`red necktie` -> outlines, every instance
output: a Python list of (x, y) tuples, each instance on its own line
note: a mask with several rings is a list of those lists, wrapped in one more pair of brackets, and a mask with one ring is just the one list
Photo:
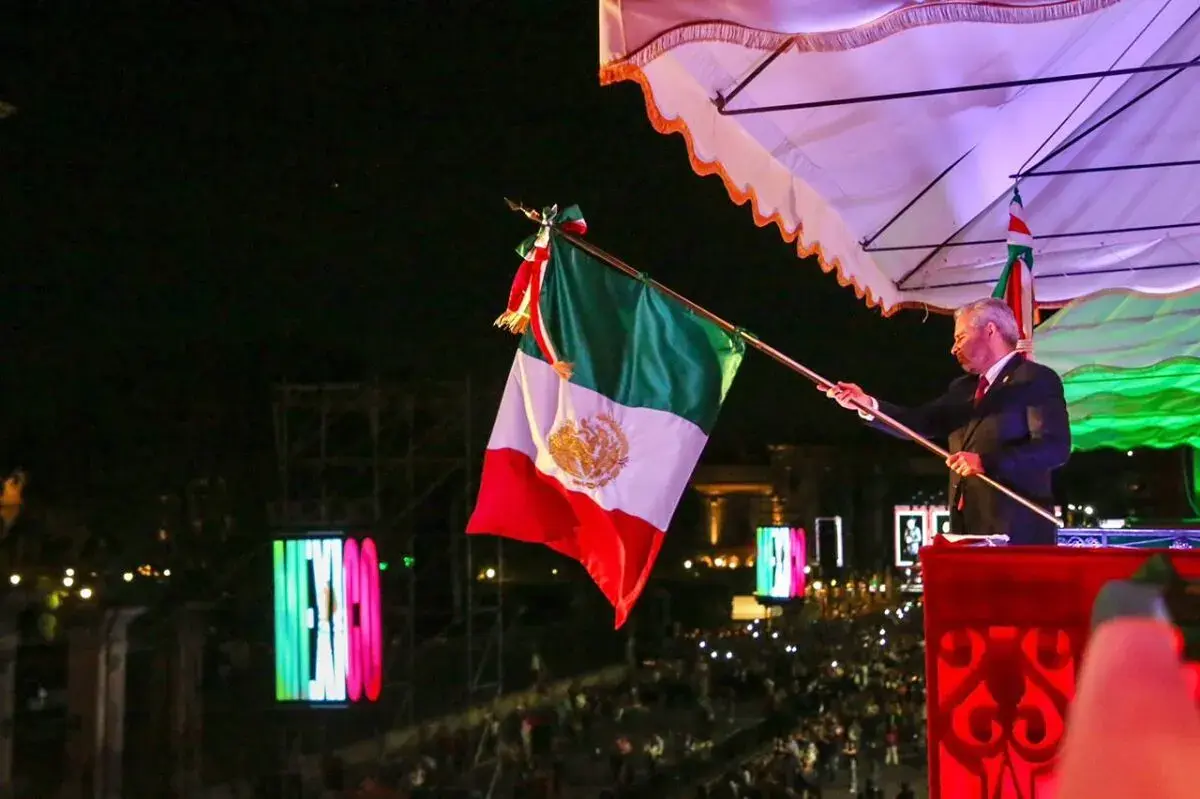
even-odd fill
[[(989, 386), (989, 382), (985, 376), (980, 376), (974, 395), (973, 401), (975, 406), (978, 407), (985, 395)], [(965, 504), (963, 492), (960, 483), (959, 496), (957, 504), (957, 510), (962, 511)]]
[(974, 405), (978, 406), (987, 392), (989, 385), (989, 380), (984, 376), (980, 376), (974, 396)]

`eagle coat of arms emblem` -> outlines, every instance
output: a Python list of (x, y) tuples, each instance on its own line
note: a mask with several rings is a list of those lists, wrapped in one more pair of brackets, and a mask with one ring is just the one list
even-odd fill
[(613, 481), (629, 462), (629, 443), (625, 433), (615, 418), (608, 414), (599, 414), (594, 417), (563, 421), (548, 437), (548, 450), (555, 464), (572, 479), (575, 484), (586, 489), (595, 489), (603, 487)]

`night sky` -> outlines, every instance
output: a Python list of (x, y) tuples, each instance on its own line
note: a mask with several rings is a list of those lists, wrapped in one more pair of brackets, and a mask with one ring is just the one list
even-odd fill
[[(446, 3), (97, 2), (50, 0), (10, 4), (0, 25), (0, 97), (20, 110), (0, 125), (4, 343), (2, 469), (25, 464), (44, 495), (79, 503), (116, 492), (145, 493), (203, 471), (271, 461), (270, 385), (273, 381), (472, 376), (493, 385), (507, 372), (516, 340), (493, 328), (519, 261), (513, 249), (532, 227), (503, 206), (506, 195), (536, 205), (579, 203), (589, 221), (591, 240), (831, 377), (852, 380), (901, 402), (929, 397), (957, 372), (949, 354), (950, 320), (908, 312), (885, 320), (784, 243), (773, 228), (757, 229), (747, 208), (733, 206), (719, 180), (692, 174), (682, 140), (654, 133), (635, 85), (598, 86), (596, 13), (592, 2)], [(769, 441), (854, 441), (862, 427), (781, 366), (752, 353), (719, 422), (709, 457), (762, 456)]]

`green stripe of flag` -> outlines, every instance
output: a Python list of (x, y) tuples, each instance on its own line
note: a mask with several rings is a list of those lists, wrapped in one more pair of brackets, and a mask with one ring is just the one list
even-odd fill
[(1023, 261), (1032, 269), (1033, 257), (1032, 247), (1009, 244), (1007, 260), (996, 286), (992, 294), (992, 298), (1004, 299), (1008, 290), (1008, 286), (1018, 262)]
[[(554, 236), (551, 243), (551, 264), (543, 283), (540, 303), (545, 327), (560, 359), (573, 364), (572, 382), (595, 391), (624, 406), (661, 410), (689, 420), (709, 433), (744, 354), (744, 342), (692, 313), (684, 306), (641, 281), (630, 278), (601, 263), (563, 239)], [(544, 360), (530, 330), (521, 339), (523, 353)]]

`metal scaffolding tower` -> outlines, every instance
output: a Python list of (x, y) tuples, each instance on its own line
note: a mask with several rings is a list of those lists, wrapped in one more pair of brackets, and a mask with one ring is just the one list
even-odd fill
[[(484, 446), (477, 441), (470, 378), (456, 381), (406, 383), (288, 384), (276, 387), (273, 405), (280, 500), (271, 506), (271, 523), (284, 530), (337, 531), (374, 535), (387, 568), (383, 581), (388, 643), (385, 659), (389, 727), (405, 726), (426, 715), (446, 713), (501, 689), (498, 664), (502, 655), (500, 580), (494, 581), (496, 591), (483, 592), (475, 585), (482, 549), (487, 563), (498, 562), (497, 544), (464, 535), (465, 524), (475, 500), (476, 476)], [(446, 687), (445, 664), (435, 665), (422, 649), (433, 639), (463, 638), (462, 682), (435, 697), (431, 679)], [(425, 676), (434, 667), (441, 673)]]

